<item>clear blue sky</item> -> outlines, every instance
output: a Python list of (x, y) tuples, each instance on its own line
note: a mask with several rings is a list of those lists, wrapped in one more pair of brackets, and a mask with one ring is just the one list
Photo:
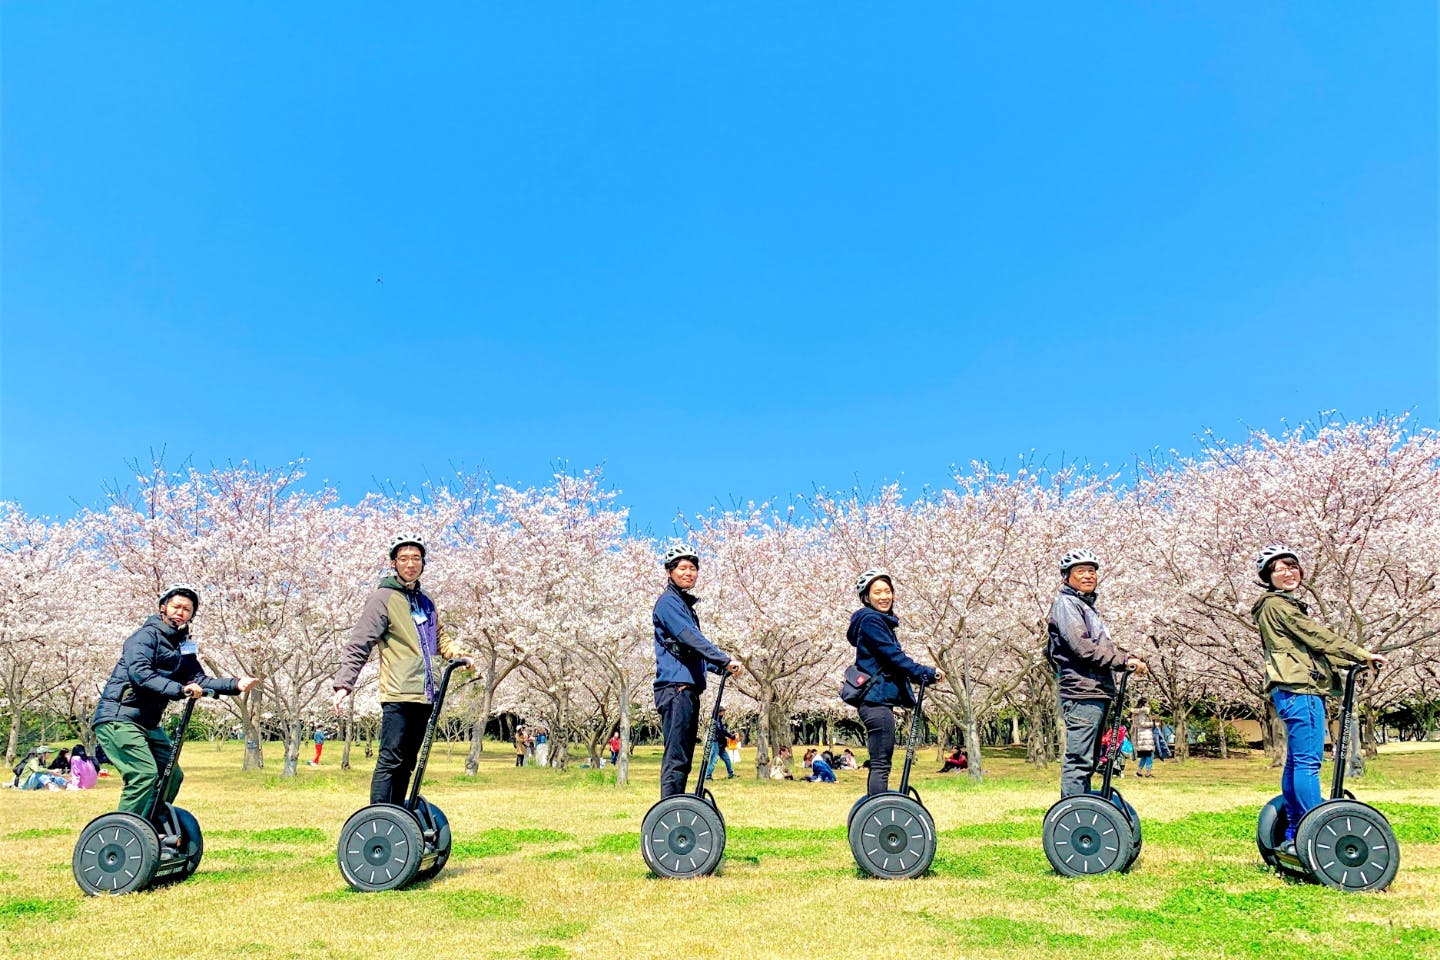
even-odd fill
[(381, 480), (413, 486), (458, 464), (524, 485), (545, 480), (555, 461), (603, 466), (641, 528), (667, 534), (678, 511), (897, 478), (912, 489), (946, 480), (951, 463), (1037, 456), (1119, 463), (1157, 447), (1188, 449), (1206, 426), (1230, 437), (1337, 409), (1350, 418), (1413, 410), (1420, 426), (1437, 424), (1437, 25), (1434, 4), (1193, 4), (1004, 5), (696, 4), (7, 4), (3, 9), (3, 369), (0, 495), (35, 513), (67, 515), (160, 446), (170, 462), (282, 464), (299, 456), (353, 501)]

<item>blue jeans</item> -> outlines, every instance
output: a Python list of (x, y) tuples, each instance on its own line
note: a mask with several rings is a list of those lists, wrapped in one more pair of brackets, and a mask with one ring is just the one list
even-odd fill
[(1285, 801), (1287, 818), (1286, 841), (1293, 840), (1296, 826), (1307, 811), (1323, 802), (1319, 777), (1324, 752), (1325, 730), (1325, 710), (1322, 696), (1293, 693), (1276, 688), (1270, 695), (1277, 714), (1285, 724), (1287, 737), (1287, 755), (1282, 775), (1281, 788)]
[(729, 778), (734, 778), (733, 766), (727, 751), (717, 739), (712, 744), (711, 754), (708, 759), (706, 775), (708, 779), (712, 778), (717, 760), (723, 760)]
[(1142, 752), (1138, 754), (1138, 773), (1143, 774), (1151, 773), (1153, 766), (1154, 756), (1153, 752)]

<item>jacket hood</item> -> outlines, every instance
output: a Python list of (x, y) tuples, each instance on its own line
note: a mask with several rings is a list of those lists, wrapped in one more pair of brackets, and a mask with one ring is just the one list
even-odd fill
[(404, 592), (418, 592), (423, 593), (419, 579), (408, 589), (399, 578), (393, 575), (390, 575), (383, 578), (379, 584), (379, 588), (388, 588), (398, 590)]
[(860, 626), (866, 619), (877, 618), (887, 624), (892, 631), (899, 625), (900, 619), (892, 613), (884, 613), (868, 606), (863, 606), (853, 614), (845, 636), (851, 646), (857, 646), (860, 632)]
[(1308, 607), (1302, 602), (1286, 591), (1271, 590), (1258, 598), (1252, 606), (1251, 610), (1252, 618), (1258, 614), (1264, 605), (1273, 600), (1287, 602), (1308, 615)]

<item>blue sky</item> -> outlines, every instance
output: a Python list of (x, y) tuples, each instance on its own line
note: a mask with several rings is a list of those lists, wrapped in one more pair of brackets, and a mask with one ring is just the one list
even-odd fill
[(100, 501), (103, 484), (162, 446), (170, 462), (282, 464), (297, 457), (353, 501), (382, 481), (413, 486), (460, 466), (520, 484), (541, 483), (562, 459), (576, 469), (602, 464), (640, 529), (667, 534), (677, 512), (896, 479), (915, 490), (973, 459), (1122, 462), (1156, 448), (1190, 450), (1205, 427), (1233, 437), (1337, 409), (1350, 418), (1412, 410), (1419, 426), (1437, 425), (1437, 23), (1432, 3), (1358, 6), (1213, 4), (908, 5), (899, 13), (856, 4), (430, 4), (411, 11), (380, 4), (9, 4), (3, 11), (0, 497), (55, 516)]

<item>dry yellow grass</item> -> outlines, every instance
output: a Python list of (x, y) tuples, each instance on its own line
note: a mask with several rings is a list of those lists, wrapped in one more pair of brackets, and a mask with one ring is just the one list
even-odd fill
[(338, 770), (333, 744), (323, 765), (284, 782), (272, 773), (240, 774), (237, 745), (191, 744), (182, 804), (195, 812), (206, 832), (206, 859), (187, 883), (121, 898), (86, 899), (70, 878), (70, 849), (83, 823), (114, 805), (119, 787), (112, 779), (90, 793), (0, 793), (0, 925), (12, 956), (130, 957), (477, 958), (867, 957), (896, 954), (1037, 958), (1144, 953), (1147, 958), (1243, 956), (1409, 958), (1440, 953), (1440, 745), (1399, 745), (1383, 754), (1355, 792), (1391, 815), (1404, 850), (1400, 876), (1385, 895), (1350, 895), (1282, 881), (1259, 865), (1252, 841), (1254, 811), (1275, 792), (1278, 775), (1259, 757), (1159, 765), (1155, 780), (1120, 782), (1145, 823), (1146, 847), (1134, 873), (1082, 881), (1061, 880), (1050, 872), (1039, 843), (1039, 818), (1054, 798), (1057, 768), (1036, 772), (1017, 759), (994, 758), (985, 784), (936, 775), (928, 754), (915, 779), (940, 830), (940, 851), (932, 874), (913, 882), (881, 882), (858, 877), (843, 832), (844, 816), (862, 787), (859, 773), (843, 773), (839, 785), (733, 779), (715, 785), (731, 834), (720, 874), (689, 882), (650, 878), (638, 853), (639, 822), (657, 794), (658, 757), (641, 750), (631, 787), (615, 788), (606, 771), (517, 769), (499, 744), (487, 752), (477, 779), (462, 777), (462, 751), (437, 748), (425, 794), (449, 814), (456, 836), (454, 857), (436, 881), (383, 895), (348, 893), (333, 862), (337, 829), (367, 796), (369, 769)]

